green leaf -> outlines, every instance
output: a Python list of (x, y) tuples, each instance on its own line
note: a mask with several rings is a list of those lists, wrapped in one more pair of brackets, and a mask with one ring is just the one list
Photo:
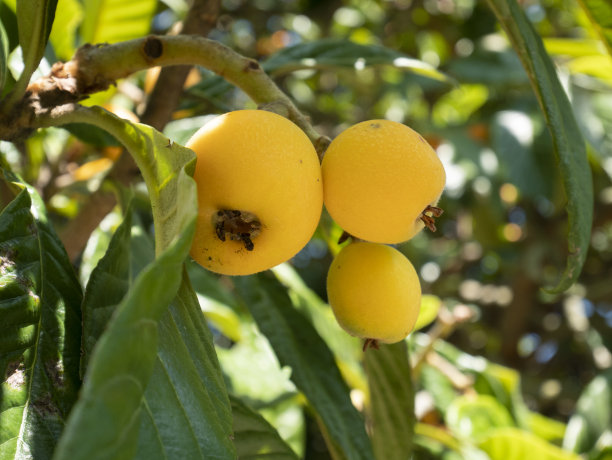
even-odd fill
[(197, 201), (195, 193), (195, 183), (182, 176), (193, 174), (196, 157), (192, 150), (175, 143), (158, 131), (148, 125), (129, 122), (100, 107), (81, 108), (74, 113), (80, 122), (96, 126), (103, 129), (115, 137), (131, 154), (143, 175), (150, 197), (155, 229), (155, 247), (158, 254), (170, 246), (172, 242), (182, 231), (197, 211)]
[(74, 38), (78, 27), (82, 20), (84, 14), (82, 4), (77, 0), (58, 0), (55, 18), (49, 38), (58, 59), (65, 60), (71, 59), (75, 51), (76, 42)]
[(294, 268), (289, 264), (285, 263), (273, 268), (273, 272), (277, 278), (287, 289), (293, 305), (297, 309), (308, 318), (317, 332), (323, 339), (333, 353), (344, 378), (351, 387), (367, 391), (367, 384), (361, 363), (362, 355), (362, 346), (359, 339), (351, 336), (339, 326), (330, 307), (312, 290), (305, 283)]
[[(231, 430), (231, 416), (223, 381), (212, 345), (212, 339), (199, 308), (192, 295), (187, 282), (183, 279), (179, 294), (159, 323), (159, 339), (156, 362), (142, 402), (138, 443), (134, 458), (157, 458), (167, 456), (174, 458), (205, 458), (204, 451), (222, 457), (233, 451), (229, 437)], [(85, 315), (84, 348), (86, 353), (91, 349), (113, 313), (115, 306), (127, 291), (133, 274), (141, 270), (140, 263), (153, 261), (154, 249), (151, 242), (142, 241), (144, 230), (136, 225), (130, 227), (131, 212), (129, 207), (124, 222), (117, 228), (106, 253), (92, 273), (86, 292), (84, 310), (91, 312)], [(167, 424), (168, 417), (172, 417), (173, 423)]]
[(83, 43), (115, 43), (144, 36), (149, 33), (153, 17), (157, 4), (157, 0), (134, 0), (127, 2), (120, 0), (84, 0), (84, 7), (85, 14), (81, 29), (81, 38)]
[(596, 377), (586, 386), (576, 404), (576, 412), (569, 420), (563, 443), (564, 447), (575, 452), (583, 453), (588, 451), (594, 447), (599, 437), (612, 426), (612, 371)]
[(546, 50), (549, 54), (576, 57), (580, 57), (596, 55), (600, 55), (604, 52), (599, 41), (594, 39), (578, 38), (554, 38), (550, 37), (543, 40), (544, 45)]
[(291, 306), (291, 302), (285, 289), (269, 272), (254, 276), (236, 278), (234, 282), (238, 292), (256, 320), (258, 326), (270, 342), (282, 366), (290, 366), (292, 370), (292, 380), (308, 399), (322, 424), (330, 448), (337, 458), (346, 459), (372, 459), (373, 455), (371, 445), (367, 436), (362, 418), (352, 404), (349, 395), (349, 389), (340, 374), (329, 349), (310, 323), (305, 317)]
[(445, 65), (445, 69), (450, 75), (463, 83), (479, 83), (487, 85), (488, 89), (520, 86), (528, 83), (528, 79), (520, 62), (515, 53), (507, 52), (501, 52), (485, 51), (478, 49), (471, 55), (466, 57), (456, 58), (451, 60)]
[(137, 446), (141, 400), (155, 364), (158, 336), (158, 322), (177, 292), (181, 282), (182, 264), (188, 252), (195, 227), (192, 218), (180, 238), (140, 274), (133, 287), (117, 308), (112, 322), (99, 339), (90, 361), (79, 400), (69, 419), (54, 458), (59, 459), (87, 459), (95, 455), (99, 458), (132, 458)]
[(594, 55), (575, 58), (568, 62), (567, 66), (571, 73), (581, 73), (595, 77), (607, 82), (612, 85), (612, 55), (601, 54), (603, 55)]
[(566, 428), (565, 424), (557, 420), (545, 416), (536, 412), (527, 411), (526, 416), (526, 426), (532, 433), (541, 438), (548, 441), (557, 441), (563, 439), (565, 434)]
[(210, 331), (201, 312), (194, 293), (187, 277), (185, 272), (177, 296), (159, 324), (159, 341), (156, 362), (144, 396), (138, 446), (135, 458), (146, 460), (152, 458), (220, 459), (235, 458), (234, 446), (231, 440), (232, 430), (232, 415), (224, 381), (215, 352)]
[[(65, 420), (75, 401), (80, 384), (78, 365), (80, 350), (81, 320), (80, 303), (82, 295), (80, 286), (63, 246), (47, 221), (42, 200), (28, 185), (0, 214), (0, 373), (3, 382), (0, 388), (0, 459), (25, 458), (50, 458), (62, 430)], [(0, 170), (7, 179), (21, 186), (16, 178), (4, 170)]]
[(57, 0), (18, 0), (16, 7), (16, 11), (18, 24), (19, 42), (21, 46), (24, 63), (24, 68), (19, 78), (14, 95), (15, 98), (20, 98), (25, 90), (33, 73), (36, 69), (43, 55), (51, 31), (57, 4)]
[(607, 0), (579, 0), (578, 2), (581, 6), (608, 50), (608, 52), (612, 57), (612, 4)]
[(124, 297), (130, 286), (130, 253), (132, 210), (129, 206), (123, 222), (116, 230), (110, 242), (108, 249), (105, 254), (100, 260), (92, 272), (85, 290), (82, 307), (83, 328), (81, 367), (81, 374), (84, 373), (96, 343), (106, 328), (115, 309)]
[(509, 427), (505, 428), (497, 428), (490, 431), (488, 436), (479, 444), (479, 448), (485, 451), (489, 456), (491, 460), (521, 460), (525, 459), (552, 460), (581, 460), (581, 457), (576, 454), (565, 451), (556, 446), (545, 441), (530, 433), (516, 428)]
[(392, 49), (377, 45), (363, 45), (345, 39), (333, 38), (326, 38), (319, 40), (303, 43), (282, 49), (264, 61), (262, 65), (265, 71), (275, 76), (303, 69), (332, 69), (346, 67), (359, 70), (365, 67), (387, 65), (435, 80), (451, 84), (452, 79), (425, 62), (409, 57)]
[(298, 458), (291, 448), (282, 439), (276, 430), (260, 415), (236, 397), (230, 398), (234, 423), (233, 422), (234, 441), (239, 459), (284, 460), (297, 460)]
[(365, 362), (370, 390), (372, 429), (372, 442), (376, 458), (391, 460), (395, 459), (403, 460), (411, 457), (413, 442), (415, 417), (414, 416), (414, 393), (406, 343), (403, 341), (392, 345), (381, 345), (379, 349), (368, 349), (365, 354)]
[[(153, 208), (158, 257), (142, 271), (113, 314), (111, 322), (96, 343), (86, 374), (81, 397), (71, 416), (57, 451), (56, 458), (158, 458), (234, 458), (234, 448), (231, 442), (231, 414), (229, 402), (210, 334), (183, 266), (194, 233), (197, 198), (194, 180), (187, 174), (192, 172), (194, 156), (190, 150), (173, 143), (149, 126), (132, 124), (100, 109), (84, 109), (82, 121), (106, 128), (125, 145), (135, 158), (145, 178)], [(116, 271), (115, 276), (122, 276), (126, 269), (125, 263), (117, 260), (130, 254), (120, 253), (125, 244), (114, 244), (109, 247), (109, 259), (100, 261), (107, 271)], [(154, 252), (150, 249), (142, 258), (152, 260)], [(122, 286), (115, 283), (118, 299)], [(127, 230), (118, 241), (127, 241)], [(138, 261), (132, 261), (131, 266), (137, 269)]]
[(446, 424), (454, 435), (460, 438), (469, 439), (479, 439), (483, 436), (486, 436), (490, 430), (503, 427), (511, 427), (515, 425), (507, 409), (502, 405), (493, 397), (489, 395), (477, 395), (473, 396), (462, 396), (455, 399), (448, 409), (445, 415)]
[(421, 299), (421, 305), (418, 317), (414, 327), (414, 331), (424, 328), (435, 320), (437, 316), (442, 303), (439, 297), (432, 295), (424, 294)]
[(5, 29), (1, 20), (0, 21), (0, 96), (5, 85), (8, 72), (7, 61), (8, 60), (9, 48), (8, 37), (6, 33)]
[(526, 70), (544, 114), (553, 142), (567, 199), (567, 209), (569, 222), (568, 239), (569, 252), (564, 273), (556, 286), (548, 290), (553, 293), (563, 292), (577, 281), (586, 257), (590, 239), (593, 211), (593, 190), (591, 173), (587, 159), (586, 147), (568, 99), (557, 77), (554, 66), (546, 52), (541, 40), (515, 0), (487, 0), (508, 36)]

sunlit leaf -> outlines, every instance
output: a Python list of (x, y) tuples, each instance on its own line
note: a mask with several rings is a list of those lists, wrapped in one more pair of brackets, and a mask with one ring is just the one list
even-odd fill
[(365, 356), (365, 362), (370, 390), (370, 398), (372, 426), (372, 442), (376, 458), (392, 460), (402, 460), (410, 458), (413, 446), (414, 426), (415, 421), (414, 412), (414, 393), (406, 343), (403, 341), (392, 345), (381, 345), (379, 350), (371, 349), (367, 350)]
[(545, 440), (550, 441), (557, 441), (563, 439), (566, 429), (566, 425), (562, 422), (545, 416), (539, 413), (529, 411), (526, 415), (526, 426), (532, 433)]
[(584, 264), (589, 246), (593, 212), (593, 189), (591, 173), (587, 159), (585, 143), (575, 119), (567, 96), (560, 83), (552, 62), (546, 52), (541, 40), (515, 0), (489, 0), (488, 2), (507, 34), (526, 70), (543, 111), (549, 129), (551, 133), (563, 184), (567, 199), (567, 210), (569, 222), (568, 239), (568, 254), (565, 271), (557, 285), (549, 290), (556, 293), (563, 292), (576, 282)]
[(54, 51), (58, 58), (62, 60), (69, 60), (74, 54), (76, 42), (74, 38), (78, 27), (83, 17), (83, 8), (81, 3), (77, 0), (58, 0), (54, 23), (50, 33), (49, 40), (53, 46)]
[(495, 398), (489, 395), (474, 395), (470, 396), (462, 396), (455, 399), (448, 409), (445, 416), (446, 423), (448, 427), (456, 436), (466, 439), (479, 439), (483, 436), (486, 436), (490, 430), (497, 428), (515, 426), (512, 418), (505, 407), (498, 402)]
[(576, 411), (569, 421), (563, 443), (564, 447), (575, 452), (586, 452), (593, 448), (599, 437), (612, 426), (612, 371), (605, 374), (597, 376), (586, 386), (576, 404)]
[(321, 423), (331, 450), (341, 459), (372, 459), (373, 455), (371, 445), (365, 431), (363, 420), (351, 402), (347, 385), (342, 379), (330, 351), (307, 319), (291, 306), (291, 302), (283, 286), (268, 272), (256, 276), (236, 278), (234, 282), (241, 297), (253, 315), (259, 328), (269, 340), (281, 364), (292, 368), (292, 380), (309, 401)]
[(1, 20), (0, 21), (0, 94), (1, 96), (7, 77), (7, 71), (8, 73), (7, 63), (9, 52), (9, 48), (8, 37), (6, 33), (5, 29)]
[(463, 84), (442, 96), (433, 106), (432, 117), (435, 124), (440, 126), (455, 125), (459, 125), (465, 123), (473, 113), (486, 103), (489, 96), (489, 90), (485, 85), (477, 84)]
[(442, 303), (439, 297), (432, 295), (424, 294), (421, 299), (421, 305), (419, 313), (414, 329), (415, 331), (423, 328), (427, 326), (435, 320), (437, 316)]
[(595, 29), (607, 48), (611, 57), (612, 55), (612, 4), (607, 0), (579, 0), (578, 2), (583, 8)]
[(100, 107), (81, 108), (79, 112), (81, 121), (105, 130), (112, 135), (124, 145), (133, 157), (143, 176), (149, 192), (154, 220), (156, 249), (158, 253), (167, 248), (182, 231), (196, 211), (197, 200), (191, 195), (195, 183), (183, 178), (184, 175), (192, 175), (195, 167), (195, 154), (191, 150), (173, 142), (161, 133), (148, 125), (129, 122)]
[(554, 38), (551, 37), (542, 39), (547, 52), (554, 55), (559, 55), (575, 57), (581, 57), (595, 55), (600, 55), (605, 53), (605, 49), (599, 41), (591, 39), (584, 39)]
[(282, 437), (292, 448), (296, 453), (303, 453), (305, 441), (305, 418), (303, 412), (303, 401), (290, 378), (290, 369), (281, 367), (275, 354), (266, 338), (253, 326), (252, 319), (243, 319), (240, 341), (236, 343), (229, 349), (218, 347), (217, 352), (231, 394), (237, 395), (264, 416), (269, 423), (277, 428)]
[[(0, 390), (0, 459), (33, 458), (49, 458), (57, 442), (68, 414), (77, 397), (80, 381), (78, 369), (80, 350), (81, 320), (80, 303), (82, 295), (80, 286), (64, 248), (46, 218), (45, 209), (41, 199), (32, 188), (19, 184), (24, 189), (0, 214), (0, 309), (2, 313), (0, 325), (0, 374), (4, 378)], [(19, 180), (6, 171), (0, 170), (6, 179), (17, 184)]]
[[(23, 54), (24, 68), (19, 78), (19, 92), (24, 91), (29, 81), (31, 76), (36, 69), (43, 55), (51, 31), (58, 0), (18, 0), (16, 7), (19, 35), (19, 41)], [(20, 97), (21, 93), (16, 95)]]
[(574, 73), (581, 73), (599, 78), (600, 79), (606, 81), (612, 85), (612, 55), (594, 55), (588, 56), (578, 57), (570, 61), (568, 65), (569, 70)]
[(581, 460), (581, 457), (576, 454), (566, 451), (554, 445), (547, 442), (528, 432), (515, 428), (498, 428), (490, 431), (483, 441), (478, 446), (489, 455), (490, 460), (522, 460), (527, 458), (531, 458), (541, 460)]
[(127, 2), (120, 0), (85, 0), (84, 5), (85, 14), (81, 29), (81, 38), (83, 43), (114, 43), (144, 36), (149, 32), (154, 12), (157, 4), (157, 0), (135, 0)]

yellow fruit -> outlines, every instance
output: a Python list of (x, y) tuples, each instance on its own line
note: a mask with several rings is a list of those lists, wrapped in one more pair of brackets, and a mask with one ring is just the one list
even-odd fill
[(386, 120), (372, 120), (359, 123), (345, 130), (332, 141), (325, 154), (322, 164), (325, 206), (334, 220), (348, 233), (361, 239), (374, 242), (394, 244), (409, 240), (427, 224), (430, 229), (435, 230), (432, 215), (438, 217), (442, 210), (435, 207), (445, 185), (445, 172), (441, 162), (432, 148), (418, 133), (403, 124)]
[(240, 110), (221, 115), (201, 128), (186, 145), (198, 155), (194, 176), (197, 184), (199, 210), (196, 231), (190, 254), (199, 264), (214, 272), (231, 275), (246, 275), (268, 269), (289, 259), (304, 247), (316, 229), (322, 208), (322, 184), (317, 154), (308, 137), (292, 122), (275, 113), (259, 110)]
[(366, 344), (379, 342), (392, 343), (402, 340), (412, 331), (419, 313), (421, 296), (421, 289), (418, 275), (409, 260), (394, 248), (381, 244), (365, 242), (357, 242), (344, 247), (331, 263), (327, 279), (327, 290), (329, 303), (339, 324), (351, 335), (366, 339)]

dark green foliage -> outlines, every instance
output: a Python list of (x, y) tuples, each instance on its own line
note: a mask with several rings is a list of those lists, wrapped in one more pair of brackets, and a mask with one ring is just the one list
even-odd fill
[(371, 447), (364, 428), (363, 421), (351, 402), (348, 388), (337, 369), (332, 354), (309, 322), (297, 311), (291, 307), (291, 301), (282, 285), (268, 273), (256, 276), (239, 278), (235, 281), (240, 297), (248, 307), (262, 332), (269, 340), (281, 364), (292, 368), (292, 380), (308, 399), (318, 418), (325, 428), (329, 441), (339, 458), (354, 459), (373, 459)]
[[(81, 315), (80, 304), (82, 295), (80, 286), (63, 247), (46, 219), (44, 206), (34, 190), (21, 184), (23, 190), (0, 214), (0, 331), (0, 370), (3, 382), (0, 388), (0, 458), (14, 458), (25, 455), (33, 455), (39, 458), (49, 458), (61, 434), (65, 421), (76, 399), (80, 384), (79, 372)], [(8, 171), (3, 170), (4, 177), (12, 177)]]

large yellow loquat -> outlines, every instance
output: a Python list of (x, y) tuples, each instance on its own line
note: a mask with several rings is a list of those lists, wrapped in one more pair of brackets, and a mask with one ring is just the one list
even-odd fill
[(316, 229), (322, 208), (323, 192), (319, 160), (311, 141), (294, 123), (276, 113), (260, 110), (239, 110), (216, 117), (196, 132), (187, 144), (197, 155), (194, 177), (197, 184), (198, 208), (197, 227), (190, 254), (200, 265), (214, 272), (230, 275), (246, 275), (268, 269), (289, 259), (305, 246)]
[(443, 190), (446, 178), (444, 168), (435, 151), (418, 133), (403, 124), (387, 120), (371, 120), (356, 124), (339, 134), (331, 143), (326, 151), (322, 164), (325, 206), (334, 220), (348, 233), (358, 238), (373, 242), (393, 244), (408, 240), (426, 226), (435, 231), (434, 218), (441, 214), (441, 210), (435, 206)]
[(421, 298), (421, 289), (418, 276), (410, 261), (401, 253), (392, 247), (377, 243), (357, 242), (344, 247), (334, 259), (329, 269), (327, 280), (328, 299), (338, 323), (351, 335), (366, 339), (366, 346), (379, 342), (393, 343), (404, 339), (413, 329), (419, 313)]

